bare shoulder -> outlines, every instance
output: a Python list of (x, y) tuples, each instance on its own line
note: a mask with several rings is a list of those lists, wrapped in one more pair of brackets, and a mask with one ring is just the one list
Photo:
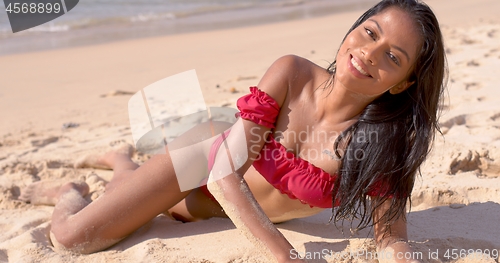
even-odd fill
[(320, 66), (305, 58), (299, 56), (293, 55), (286, 55), (280, 58), (270, 67), (278, 67), (283, 69), (288, 72), (289, 81), (296, 81), (303, 78), (303, 79), (308, 81), (312, 78), (316, 77), (316, 75), (324, 73), (328, 74), (325, 68), (321, 67)]
[(329, 74), (327, 73), (326, 69), (321, 67), (307, 59), (294, 55), (285, 55), (276, 60), (269, 68), (259, 83), (259, 88), (261, 89), (273, 97), (281, 105), (290, 91), (302, 90), (306, 86), (311, 85), (315, 85), (320, 82), (325, 80)]

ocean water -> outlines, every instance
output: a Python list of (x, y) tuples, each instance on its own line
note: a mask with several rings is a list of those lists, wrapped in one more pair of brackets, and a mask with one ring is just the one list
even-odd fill
[(42, 25), (20, 32), (12, 33), (5, 8), (0, 9), (0, 55), (100, 43), (125, 39), (226, 28), (297, 19), (302, 19), (357, 9), (366, 9), (378, 1), (370, 0), (81, 0), (76, 7), (61, 17)]

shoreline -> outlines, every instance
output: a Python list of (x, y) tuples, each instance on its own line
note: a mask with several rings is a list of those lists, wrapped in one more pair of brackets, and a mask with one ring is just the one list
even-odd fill
[[(54, 25), (50, 22), (40, 26), (45, 29), (39, 32), (38, 26), (31, 30), (14, 34), (0, 34), (1, 45), (0, 50), (0, 56), (33, 52), (111, 43), (144, 38), (159, 37), (181, 34), (197, 33), (230, 29), (235, 29), (283, 22), (296, 21), (332, 15), (340, 13), (366, 9), (375, 4), (377, 0), (358, 0), (345, 3), (334, 1), (319, 1), (305, 2), (301, 0), (289, 3), (270, 4), (261, 6), (253, 6), (245, 8), (222, 10), (191, 15), (172, 19), (168, 17), (157, 20), (143, 21), (139, 19), (135, 22), (118, 19), (114, 19), (119, 21), (110, 21), (106, 23), (97, 22), (72, 28), (64, 24)], [(70, 12), (78, 12), (77, 9)]]

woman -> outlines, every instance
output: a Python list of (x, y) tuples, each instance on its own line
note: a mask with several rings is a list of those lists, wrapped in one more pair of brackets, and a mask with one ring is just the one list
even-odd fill
[[(185, 221), (192, 221), (214, 217), (230, 217), (249, 239), (262, 247), (269, 257), (281, 262), (292, 261), (290, 254), (292, 247), (272, 223), (312, 215), (332, 206), (334, 222), (345, 219), (360, 218), (358, 229), (374, 225), (374, 236), (379, 250), (391, 251), (396, 259), (398, 253), (412, 250), (406, 242), (405, 207), (420, 165), (427, 156), (436, 131), (438, 104), (444, 87), (445, 59), (442, 39), (437, 19), (426, 5), (415, 0), (385, 0), (370, 9), (357, 20), (343, 40), (335, 61), (326, 70), (302, 58), (291, 56), (281, 57), (268, 69), (256, 88), (237, 102), (241, 117), (224, 136), (200, 145), (199, 154), (194, 153), (181, 164), (192, 172), (206, 172), (206, 168), (198, 170), (190, 164), (216, 153), (209, 164), (212, 171), (220, 171), (225, 165), (216, 158), (227, 149), (235, 149), (238, 142), (245, 141), (247, 160), (226, 176), (208, 184), (209, 191), (203, 187), (184, 192), (180, 191), (170, 154), (155, 155), (140, 167), (131, 161), (129, 151), (113, 151), (102, 156), (90, 165), (114, 169), (114, 175), (105, 192), (97, 201), (88, 204), (83, 198), (89, 187), (83, 183), (73, 183), (51, 188), (43, 184), (34, 185), (25, 190), (21, 198), (28, 201), (43, 197), (56, 205), (53, 213), (51, 235), (54, 244), (83, 253), (90, 253), (104, 249), (116, 243), (162, 212), (167, 211), (175, 218)], [(198, 127), (182, 137), (204, 130)], [(215, 123), (214, 127), (220, 131), (228, 128)]]

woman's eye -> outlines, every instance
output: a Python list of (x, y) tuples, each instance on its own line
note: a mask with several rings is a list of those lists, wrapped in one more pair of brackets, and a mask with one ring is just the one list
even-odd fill
[(365, 29), (365, 30), (367, 34), (368, 35), (373, 39), (375, 40), (375, 35), (374, 34), (370, 29), (366, 28)]
[(394, 62), (398, 65), (399, 65), (399, 61), (398, 60), (393, 54), (389, 53), (388, 54), (388, 55), (393, 62)]

